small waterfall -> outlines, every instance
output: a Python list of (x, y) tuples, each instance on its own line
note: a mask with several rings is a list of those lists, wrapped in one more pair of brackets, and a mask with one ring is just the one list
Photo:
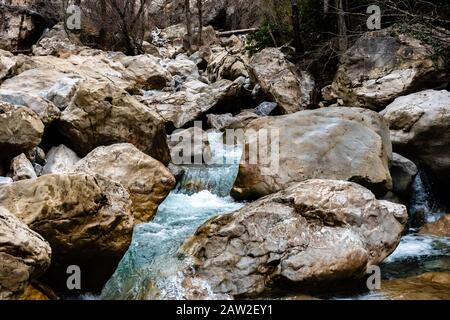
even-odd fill
[[(210, 165), (187, 167), (185, 177), (178, 188), (172, 192), (159, 207), (155, 219), (149, 223), (139, 225), (135, 227), (132, 244), (120, 263), (116, 271), (103, 290), (101, 299), (152, 299), (156, 297), (163, 299), (184, 299), (183, 279), (181, 271), (189, 267), (189, 261), (182, 260), (177, 253), (183, 242), (196, 231), (199, 226), (213, 216), (237, 210), (244, 205), (233, 201), (229, 194), (238, 172), (238, 168), (242, 152), (222, 144), (222, 135), (218, 133), (210, 133), (209, 137), (212, 154), (215, 163)], [(190, 188), (193, 180), (199, 185), (205, 186), (205, 190), (196, 193)]]

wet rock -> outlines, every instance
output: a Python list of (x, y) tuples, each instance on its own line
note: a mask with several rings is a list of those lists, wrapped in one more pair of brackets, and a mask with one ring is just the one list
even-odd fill
[(175, 179), (166, 167), (158, 161), (143, 153), (131, 144), (115, 144), (110, 146), (96, 148), (84, 158), (79, 161), (73, 168), (73, 172), (83, 172), (91, 174), (99, 174), (119, 183), (123, 185), (129, 193), (132, 203), (131, 209), (136, 223), (144, 223), (150, 221), (154, 216), (160, 203), (163, 202), (169, 193), (175, 186)]
[(437, 221), (432, 223), (429, 223), (420, 228), (419, 234), (426, 234), (435, 236), (440, 237), (450, 237), (450, 214), (446, 214)]
[(278, 106), (277, 103), (271, 102), (263, 102), (257, 107), (255, 113), (260, 116), (269, 116), (277, 107)]
[(175, 92), (163, 92), (150, 96), (142, 98), (142, 102), (151, 110), (157, 113), (163, 118), (167, 125), (172, 126), (177, 129), (182, 128), (200, 118), (201, 116), (219, 105), (225, 106), (231, 101), (237, 101), (241, 95), (242, 84), (240, 78), (233, 82), (228, 80), (221, 80), (209, 85), (203, 82), (196, 80), (191, 80), (183, 83), (179, 91)]

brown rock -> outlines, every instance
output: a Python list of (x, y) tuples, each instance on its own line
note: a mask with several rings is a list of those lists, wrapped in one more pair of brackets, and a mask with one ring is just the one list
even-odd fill
[(286, 60), (283, 54), (279, 49), (273, 48), (268, 48), (254, 55), (250, 62), (250, 74), (254, 81), (259, 84), (264, 92), (276, 102), (284, 113), (293, 113), (307, 108), (312, 102), (312, 93), (315, 86), (315, 82), (311, 75), (305, 71), (297, 72), (294, 65)]

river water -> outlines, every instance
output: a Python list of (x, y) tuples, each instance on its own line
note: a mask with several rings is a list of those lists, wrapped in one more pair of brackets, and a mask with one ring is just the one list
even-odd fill
[[(183, 299), (185, 293), (183, 288), (181, 271), (188, 266), (189, 262), (182, 259), (177, 253), (179, 248), (186, 238), (192, 235), (200, 225), (212, 217), (220, 214), (234, 211), (240, 208), (245, 204), (235, 202), (229, 195), (238, 171), (239, 164), (242, 153), (240, 149), (222, 144), (222, 133), (209, 133), (209, 140), (212, 153), (212, 158), (209, 165), (185, 167), (186, 173), (179, 185), (166, 199), (159, 207), (155, 218), (152, 222), (135, 226), (132, 244), (120, 263), (115, 273), (106, 285), (101, 295), (101, 299), (152, 299), (157, 291), (159, 299)], [(190, 186), (202, 186), (206, 189), (198, 192)]]
[[(179, 256), (178, 251), (183, 242), (196, 231), (199, 226), (213, 216), (234, 211), (244, 206), (244, 204), (235, 202), (229, 195), (238, 171), (242, 151), (222, 144), (222, 137), (220, 133), (210, 133), (209, 138), (213, 159), (212, 165), (194, 166), (186, 167), (186, 174), (177, 187), (160, 206), (155, 218), (152, 222), (135, 226), (132, 243), (113, 276), (106, 285), (99, 298), (104, 299), (184, 299), (186, 295), (182, 284), (183, 278), (181, 270), (189, 267), (190, 262)], [(450, 238), (439, 238), (417, 235), (412, 229), (410, 234), (403, 237), (398, 248), (381, 266), (383, 281), (393, 287), (389, 281), (415, 276), (427, 272), (438, 272), (450, 274)], [(433, 212), (433, 205), (429, 203), (429, 194), (419, 175), (414, 184), (411, 211), (425, 211), (426, 220), (433, 220), (436, 216)], [(400, 297), (382, 290), (380, 291), (337, 294), (330, 293), (326, 299), (395, 299)], [(450, 300), (450, 292), (441, 291), (430, 293), (432, 297), (446, 297)], [(400, 291), (416, 290), (416, 287), (400, 287)], [(207, 284), (202, 285), (207, 289)]]

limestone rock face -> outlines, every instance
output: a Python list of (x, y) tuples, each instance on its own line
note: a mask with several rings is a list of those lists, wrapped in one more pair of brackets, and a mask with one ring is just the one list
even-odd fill
[(27, 158), (25, 154), (21, 154), (13, 159), (11, 162), (10, 169), (10, 173), (14, 181), (18, 181), (22, 180), (38, 178), (32, 164)]
[(109, 146), (96, 148), (84, 158), (79, 161), (72, 170), (75, 172), (83, 172), (93, 174), (99, 174), (122, 184), (130, 194), (132, 205), (131, 209), (133, 213), (136, 223), (144, 223), (150, 221), (154, 216), (160, 203), (166, 198), (169, 193), (175, 186), (175, 179), (169, 171), (163, 164), (142, 152), (132, 145), (124, 143), (125, 144), (116, 144)]
[(445, 90), (440, 91), (432, 90), (427, 90), (398, 98), (381, 113), (386, 120), (390, 128), (392, 141), (395, 151), (420, 162), (424, 164), (433, 172), (436, 179), (445, 185), (450, 185), (447, 178), (450, 174), (450, 92)]
[(0, 101), (0, 160), (7, 160), (20, 154), (31, 150), (41, 142), (44, 130), (44, 126), (36, 114), (26, 107), (18, 107)]
[(187, 272), (189, 278), (206, 280), (211, 287), (214, 293), (230, 295), (236, 297), (252, 297), (283, 284), (290, 283), (300, 290), (308, 288), (318, 288), (344, 281), (350, 281), (362, 278), (368, 266), (380, 264), (398, 246), (407, 218), (406, 207), (388, 202), (376, 200), (375, 196), (368, 190), (354, 183), (330, 180), (310, 180), (295, 185), (285, 190), (257, 201), (233, 213), (213, 218), (198, 229), (195, 235), (184, 243), (181, 251), (194, 259), (194, 272)]
[(130, 244), (134, 222), (133, 216), (131, 212), (131, 201), (129, 195), (122, 185), (99, 175), (94, 176), (83, 174), (72, 174), (70, 175), (49, 175), (30, 180), (26, 180), (0, 186), (0, 203), (30, 228), (40, 234), (50, 243), (53, 252), (52, 265), (46, 275), (54, 289), (66, 288), (67, 268), (72, 265), (79, 266), (83, 273), (82, 280), (82, 291), (99, 291), (113, 273), (118, 263)]
[(0, 206), (0, 300), (11, 299), (19, 299), (24, 292), (27, 286), (29, 281), (38, 277), (44, 273), (50, 265), (51, 253), (51, 249), (48, 243), (38, 234), (30, 229), (14, 215), (4, 208)]
[(315, 82), (311, 75), (304, 71), (297, 72), (294, 65), (286, 60), (283, 54), (279, 49), (273, 48), (268, 48), (254, 55), (250, 62), (250, 74), (254, 81), (260, 85), (264, 92), (277, 102), (281, 110), (285, 113), (293, 113), (307, 108), (312, 103), (312, 93), (315, 86)]
[[(239, 173), (231, 194), (238, 199), (254, 199), (282, 190), (294, 183), (316, 178), (325, 179), (347, 180), (359, 183), (369, 188), (377, 194), (382, 195), (392, 188), (392, 180), (389, 170), (389, 163), (392, 158), (392, 152), (388, 129), (382, 117), (374, 112), (357, 108), (327, 108), (316, 110), (299, 112), (294, 114), (276, 117), (265, 117), (253, 121), (246, 127), (245, 150), (249, 150), (243, 156), (240, 166)], [(255, 161), (254, 146), (259, 146), (264, 152), (260, 155), (256, 154), (259, 160)], [(259, 137), (262, 132), (267, 138), (267, 143)], [(254, 131), (260, 134), (247, 134)], [(271, 153), (266, 152), (271, 149)]]
[(396, 98), (421, 89), (438, 87), (449, 81), (443, 70), (443, 60), (435, 56), (434, 49), (418, 40), (391, 30), (383, 30), (365, 33), (344, 55), (340, 66), (330, 91), (328, 95), (346, 105), (380, 110)]
[(80, 159), (75, 152), (68, 148), (64, 145), (59, 145), (61, 146), (51, 148), (47, 154), (45, 158), (46, 163), (42, 171), (42, 175), (66, 173), (71, 172), (74, 166)]
[(145, 153), (166, 164), (171, 160), (167, 144), (164, 123), (158, 115), (125, 92), (108, 83), (93, 81), (89, 81), (82, 84), (77, 91), (70, 104), (62, 114), (59, 124), (60, 131), (70, 143), (72, 148), (81, 156), (85, 155), (98, 146), (124, 142), (131, 143)]

